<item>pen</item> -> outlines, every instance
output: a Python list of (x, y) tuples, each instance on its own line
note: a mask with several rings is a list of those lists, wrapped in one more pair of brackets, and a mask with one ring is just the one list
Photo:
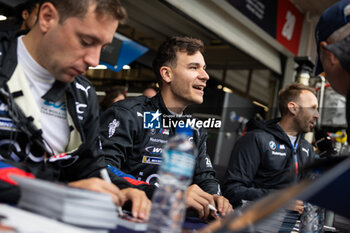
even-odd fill
[[(106, 168), (102, 168), (100, 171), (100, 176), (101, 174), (102, 179), (110, 183), (111, 183), (111, 180), (109, 176), (108, 172)], [(116, 206), (117, 208), (117, 212), (119, 216), (122, 216), (123, 214), (122, 208), (120, 206)]]
[(106, 168), (102, 168), (100, 171), (100, 176), (101, 174), (102, 179), (110, 183), (111, 183), (111, 180), (109, 176)]
[(216, 216), (222, 216), (220, 214), (214, 206), (210, 204), (208, 204), (208, 206), (210, 210), (215, 212)]
[(209, 204), (208, 205), (209, 209), (213, 211), (217, 212), (217, 210), (213, 205)]

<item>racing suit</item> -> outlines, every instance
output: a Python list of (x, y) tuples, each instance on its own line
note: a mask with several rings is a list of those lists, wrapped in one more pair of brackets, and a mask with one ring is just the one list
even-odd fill
[[(41, 136), (40, 109), (34, 107), (36, 104), (31, 97), (31, 93), (26, 79), (21, 68), (17, 63), (17, 38), (20, 34), (12, 33), (14, 34), (0, 34), (0, 111), (0, 160), (16, 166), (35, 175), (36, 177), (48, 180), (65, 182), (69, 182), (91, 177), (98, 177), (100, 169), (106, 167), (104, 159), (101, 154), (98, 137), (99, 125), (99, 114), (97, 98), (94, 88), (88, 80), (82, 76), (75, 77), (75, 80), (71, 83), (63, 83), (56, 80), (51, 88), (42, 98), (53, 104), (59, 99), (64, 96), (66, 101), (66, 106), (67, 118), (70, 130), (69, 140), (66, 148), (66, 152), (56, 155), (50, 154), (35, 142), (35, 139), (43, 141)], [(4, 202), (17, 203), (19, 196), (19, 189), (11, 184), (0, 178), (0, 202)], [(25, 117), (16, 122), (13, 117), (18, 118), (18, 112), (15, 107), (16, 104), (25, 115)], [(130, 186), (119, 177), (112, 176), (114, 183), (119, 183), (123, 188), (123, 183)], [(31, 131), (28, 124), (37, 128)], [(31, 134), (27, 134), (29, 130)]]
[[(103, 152), (109, 167), (120, 169), (124, 173), (122, 176), (131, 183), (138, 186), (145, 191), (148, 197), (151, 197), (155, 188), (158, 184), (157, 170), (161, 162), (161, 158), (162, 148), (175, 133), (174, 127), (146, 129), (143, 121), (145, 112), (154, 112), (158, 111), (164, 115), (173, 116), (166, 107), (159, 92), (155, 97), (149, 99), (145, 95), (116, 102), (101, 115), (101, 130), (100, 135), (102, 142)], [(194, 171), (193, 184), (196, 184), (209, 194), (221, 194), (219, 182), (215, 178), (215, 172), (213, 168), (209, 157), (206, 153), (206, 143), (207, 135), (202, 128), (194, 130), (194, 142), (198, 150), (198, 154)]]

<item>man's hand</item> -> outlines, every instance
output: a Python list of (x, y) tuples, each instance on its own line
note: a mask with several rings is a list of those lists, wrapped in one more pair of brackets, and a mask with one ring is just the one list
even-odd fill
[(126, 188), (121, 190), (121, 191), (126, 198), (126, 200), (130, 200), (132, 203), (132, 213), (133, 217), (145, 220), (149, 219), (149, 215), (151, 207), (151, 202), (147, 197), (144, 191), (138, 190), (140, 189), (130, 188)]
[(92, 191), (110, 194), (112, 197), (115, 204), (121, 206), (123, 205), (126, 199), (125, 194), (121, 192), (121, 191), (118, 187), (111, 183), (103, 180), (99, 178), (87, 178), (89, 179), (84, 179), (68, 183), (69, 186), (76, 188), (86, 189)]
[(292, 203), (290, 208), (289, 209), (296, 211), (300, 214), (302, 214), (303, 213), (304, 205), (303, 201), (299, 200), (295, 200), (294, 203)]
[[(216, 205), (216, 208), (221, 215), (222, 216), (224, 216), (230, 212), (234, 211), (233, 210), (232, 206), (229, 202), (225, 197), (214, 194), (213, 197), (215, 201)], [(215, 214), (216, 213), (211, 214), (215, 217), (213, 214)]]
[(195, 209), (198, 213), (200, 219), (205, 219), (209, 216), (210, 212), (208, 204), (214, 205), (212, 206), (216, 207), (213, 195), (210, 194), (202, 190), (198, 185), (194, 184), (190, 186), (189, 186), (187, 190), (186, 201), (186, 207)]

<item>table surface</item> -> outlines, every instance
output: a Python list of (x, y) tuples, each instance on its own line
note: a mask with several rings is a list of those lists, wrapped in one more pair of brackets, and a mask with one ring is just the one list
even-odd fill
[(53, 233), (51, 232), (60, 233), (92, 233), (90, 231), (70, 225), (39, 215), (10, 206), (4, 204), (0, 204), (0, 215), (2, 216), (1, 223), (3, 225), (14, 228), (16, 232), (37, 233)]
[[(129, 228), (127, 224), (119, 225), (116, 229), (110, 230), (98, 230), (86, 229), (73, 226), (69, 224), (66, 224), (56, 220), (14, 207), (4, 204), (0, 204), (1, 225), (13, 228), (15, 229), (15, 232), (38, 233), (53, 233), (51, 232), (59, 233), (89, 233), (93, 232), (100, 233), (137, 233), (146, 232), (143, 230), (134, 230), (137, 223), (130, 222)], [(199, 219), (194, 217), (190, 217), (185, 220), (183, 227), (185, 229), (189, 229), (194, 230), (202, 228), (206, 226), (207, 224)], [(144, 225), (146, 223), (140, 223)]]

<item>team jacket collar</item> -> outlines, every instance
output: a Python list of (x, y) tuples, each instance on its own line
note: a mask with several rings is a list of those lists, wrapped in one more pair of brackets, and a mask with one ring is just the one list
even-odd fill
[[(159, 108), (162, 113), (168, 115), (175, 115), (169, 111), (166, 106), (160, 92), (158, 92), (155, 96), (149, 99), (150, 102), (151, 100), (152, 105), (153, 105), (157, 108)], [(185, 109), (182, 115), (187, 115), (188, 113), (188, 111), (187, 113)]]
[[(288, 136), (281, 126), (278, 123), (280, 122), (281, 118), (277, 118), (265, 122), (255, 121), (251, 121), (249, 126), (249, 130), (260, 129), (265, 131), (273, 135), (280, 140), (285, 142), (289, 147), (290, 145), (291, 147), (289, 138)], [(303, 133), (299, 133), (297, 137), (301, 139), (302, 137), (303, 139), (304, 135)]]
[[(4, 58), (2, 58), (4, 62), (0, 71), (1, 83), (6, 82), (10, 79), (16, 68), (17, 64), (17, 38), (22, 35), (26, 34), (29, 30), (21, 30), (23, 31), (18, 31), (12, 34), (12, 33), (8, 35), (9, 45)], [(56, 80), (50, 90), (42, 97), (46, 100), (57, 102), (61, 97), (62, 98), (67, 88), (68, 84)]]
[(57, 101), (63, 97), (68, 86), (68, 84), (66, 83), (61, 82), (57, 80), (56, 80), (52, 86), (44, 96), (41, 97), (46, 100), (55, 102)]
[(7, 82), (10, 78), (15, 70), (17, 65), (17, 37), (21, 35), (25, 34), (25, 31), (18, 31), (20, 32), (10, 33), (3, 37), (7, 37), (8, 38), (2, 40), (6, 41), (8, 41), (8, 46), (4, 49), (7, 51), (1, 51), (6, 54), (2, 56), (5, 56), (3, 57), (2, 57), (0, 62), (1, 67), (0, 70), (1, 84), (3, 84)]
[(155, 96), (148, 100), (151, 101), (152, 105), (153, 105), (157, 108), (160, 108), (160, 110), (163, 114), (170, 115), (171, 115), (170, 111), (167, 109), (163, 99), (160, 92), (158, 92), (156, 96)]

